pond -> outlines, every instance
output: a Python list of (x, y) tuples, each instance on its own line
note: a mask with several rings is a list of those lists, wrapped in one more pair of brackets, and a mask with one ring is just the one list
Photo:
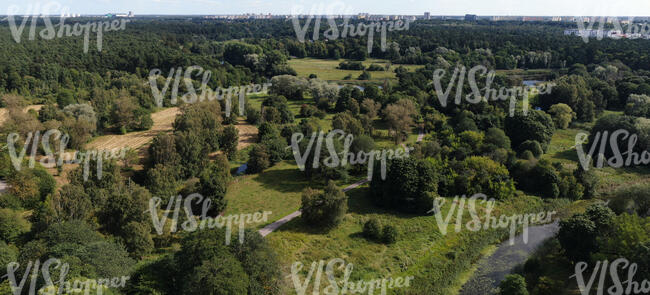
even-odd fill
[(510, 245), (508, 240), (500, 244), (495, 252), (491, 255), (482, 259), (478, 262), (478, 267), (472, 276), (463, 286), (459, 293), (461, 295), (475, 295), (496, 294), (496, 289), (505, 276), (511, 273), (514, 268), (524, 263), (544, 241), (554, 236), (559, 229), (558, 221), (546, 225), (532, 226), (528, 228), (528, 243), (523, 243), (523, 238), (521, 234), (516, 237), (514, 245)]

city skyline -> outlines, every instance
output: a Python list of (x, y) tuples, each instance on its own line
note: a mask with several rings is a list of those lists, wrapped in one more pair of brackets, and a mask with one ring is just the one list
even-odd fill
[(51, 15), (61, 14), (64, 9), (68, 13), (86, 15), (103, 15), (109, 13), (127, 13), (131, 11), (137, 15), (224, 15), (257, 14), (287, 15), (294, 14), (314, 14), (355, 15), (361, 13), (368, 13), (374, 15), (422, 15), (428, 11), (431, 16), (475, 14), (481, 16), (650, 16), (650, 2), (642, 0), (627, 1), (624, 6), (611, 1), (578, 1), (569, 3), (559, 0), (550, 0), (543, 2), (504, 0), (487, 1), (467, 0), (463, 1), (443, 0), (409, 0), (399, 9), (395, 9), (392, 1), (377, 1), (363, 0), (352, 3), (346, 3), (339, 1), (308, 1), (246, 0), (235, 3), (218, 0), (108, 0), (86, 1), (72, 0), (50, 1), (30, 1), (2, 0), (0, 14), (27, 14), (38, 4), (41, 8), (47, 3), (58, 3), (63, 8), (52, 7)]

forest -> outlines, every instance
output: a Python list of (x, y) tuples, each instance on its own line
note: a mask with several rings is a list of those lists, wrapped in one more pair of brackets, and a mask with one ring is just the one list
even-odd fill
[[(386, 51), (376, 41), (369, 55), (367, 36), (299, 42), (290, 20), (215, 20), (196, 17), (167, 17), (131, 19), (125, 30), (105, 33), (102, 50), (83, 51), (83, 36), (15, 41), (6, 20), (0, 23), (0, 137), (17, 137), (16, 145), (0, 142), (0, 181), (8, 187), (0, 195), (0, 265), (17, 265), (16, 269), (0, 267), (0, 294), (28, 294), (28, 288), (16, 291), (9, 278), (31, 282), (41, 293), (64, 284), (39, 277), (34, 262), (56, 258), (69, 267), (52, 271), (54, 277), (83, 280), (129, 276), (124, 285), (104, 289), (105, 294), (295, 294), (293, 282), (288, 278), (292, 262), (346, 257), (360, 268), (354, 279), (396, 275), (414, 275), (412, 287), (391, 289), (388, 294), (458, 294), (460, 281), (490, 246), (505, 240), (507, 229), (441, 235), (430, 212), (434, 199), (482, 193), (496, 200), (499, 213), (524, 213), (559, 210), (558, 233), (501, 282), (494, 294), (576, 294), (577, 282), (569, 278), (577, 264), (624, 258), (637, 264), (636, 280), (650, 277), (650, 173), (647, 162), (618, 169), (593, 167), (600, 154), (609, 159), (617, 150), (642, 155), (650, 149), (650, 39), (617, 39), (589, 40), (562, 34), (576, 23), (556, 22), (417, 20), (406, 30), (389, 32)], [(221, 228), (175, 233), (168, 224), (160, 235), (151, 222), (151, 199), (160, 198), (162, 207), (170, 209), (175, 197), (199, 193), (208, 201), (206, 208), (194, 203), (192, 212), (206, 212), (208, 216), (274, 210), (270, 223), (300, 209), (302, 216), (265, 237), (255, 228), (246, 229), (246, 240), (223, 243), (228, 234)], [(517, 87), (530, 80), (553, 85), (550, 91), (530, 96), (531, 108), (524, 112), (520, 102), (512, 115), (508, 100), (441, 104), (432, 79), (439, 68), (449, 73), (461, 67), (483, 66), (494, 74), (492, 89)], [(102, 162), (91, 158), (86, 172), (83, 165), (28, 166), (30, 151), (35, 150), (39, 160), (49, 153), (34, 135), (57, 129), (69, 138), (52, 138), (52, 147), (63, 143), (68, 152), (90, 150), (89, 145), (103, 138), (146, 133), (149, 139), (119, 158)], [(243, 116), (238, 111), (240, 99), (174, 103), (169, 90), (158, 105), (150, 84), (150, 72), (158, 68), (157, 86), (163, 86), (169, 70), (196, 66), (212, 73), (205, 82), (199, 74), (183, 77), (198, 90), (268, 84), (268, 91), (246, 96)], [(332, 146), (339, 153), (366, 154), (379, 149), (413, 148), (408, 157), (389, 159), (381, 177), (381, 161), (334, 167), (326, 166), (327, 149), (307, 154), (305, 169), (299, 169), (290, 148), (294, 134), (304, 134), (299, 151), (305, 151), (312, 133), (340, 130), (355, 137), (349, 146), (339, 137)], [(342, 80), (324, 80), (319, 68), (299, 73), (289, 63), (307, 58), (332, 61), (331, 71), (362, 71), (361, 75)], [(618, 130), (635, 135), (635, 145), (629, 147), (627, 138), (614, 137), (581, 166), (576, 146), (589, 150), (599, 134)], [(167, 130), (157, 130), (157, 112), (178, 108)], [(450, 99), (474, 91), (467, 80), (448, 92)], [(252, 140), (243, 142), (243, 125), (257, 131)], [(342, 189), (363, 180), (370, 173), (372, 180), (354, 190)], [(13, 164), (15, 152), (28, 154), (17, 167)], [(589, 133), (587, 142), (573, 142), (579, 132)], [(479, 73), (479, 88), (484, 89), (488, 73)], [(178, 94), (187, 93), (187, 83), (178, 84)], [(384, 71), (395, 78), (372, 79)], [(442, 86), (453, 82), (450, 74), (442, 77)], [(85, 23), (94, 19), (81, 17), (67, 21)], [(398, 258), (377, 258), (381, 251)], [(198, 216), (180, 216), (179, 224)], [(608, 279), (603, 289), (615, 283)], [(245, 173), (236, 172), (245, 164)]]

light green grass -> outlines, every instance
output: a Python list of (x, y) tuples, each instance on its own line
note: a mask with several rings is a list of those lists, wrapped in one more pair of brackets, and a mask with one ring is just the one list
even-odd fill
[[(299, 77), (309, 77), (310, 74), (316, 74), (318, 78), (322, 80), (344, 82), (358, 82), (357, 78), (363, 71), (347, 70), (343, 70), (337, 69), (338, 65), (345, 60), (343, 59), (336, 60), (328, 59), (300, 58), (302, 59), (292, 59), (288, 61), (289, 65), (297, 72)], [(375, 71), (369, 72), (372, 78), (368, 81), (375, 82), (381, 82), (386, 79), (396, 79), (394, 69), (401, 65), (391, 65), (390, 71)], [(378, 59), (368, 59), (362, 62), (366, 67), (373, 63), (385, 66), (389, 61)], [(402, 65), (410, 71), (423, 67), (420, 65)], [(351, 75), (352, 79), (350, 80), (342, 80), (346, 75)]]
[[(454, 232), (455, 215), (449, 225), (447, 235), (441, 234), (434, 216), (421, 216), (398, 213), (373, 206), (366, 196), (367, 186), (347, 192), (349, 211), (340, 225), (329, 231), (311, 227), (303, 223), (300, 218), (295, 219), (266, 237), (279, 254), (284, 274), (289, 276), (291, 264), (299, 261), (308, 267), (312, 262), (321, 260), (328, 261), (334, 258), (340, 258), (355, 266), (350, 279), (355, 281), (361, 279), (368, 280), (380, 278), (406, 276), (426, 277), (430, 265), (443, 265), (454, 262), (445, 256), (460, 249), (474, 246), (463, 243), (468, 237), (477, 234), (464, 229), (459, 233)], [(377, 218), (382, 224), (395, 226), (400, 233), (398, 241), (391, 246), (366, 240), (361, 234), (364, 223), (371, 218)], [(540, 200), (535, 197), (523, 196), (511, 202), (499, 204), (493, 214), (497, 215), (507, 212), (514, 212), (541, 205)], [(471, 273), (466, 272), (454, 279), (455, 283), (447, 294), (455, 294), (451, 289), (459, 288)], [(285, 294), (295, 294), (292, 282), (287, 277)], [(415, 289), (394, 289), (387, 294), (400, 294), (417, 291)], [(442, 207), (443, 217), (449, 212), (452, 199), (446, 199), (449, 201)], [(462, 225), (471, 220), (469, 213), (465, 210)], [(481, 212), (484, 207), (479, 204), (477, 211)], [(301, 273), (301, 280), (305, 278), (305, 273)], [(483, 253), (490, 254), (487, 248)], [(328, 284), (322, 283), (321, 289)]]
[(298, 168), (295, 164), (285, 161), (279, 163), (259, 174), (247, 175), (236, 177), (233, 183), (228, 187), (228, 191), (226, 195), (227, 205), (226, 214), (249, 213), (264, 211), (271, 211), (267, 224), (259, 224), (258, 227), (262, 227), (275, 221), (299, 209), (301, 200), (301, 193), (304, 188), (311, 186), (318, 186), (310, 181)]

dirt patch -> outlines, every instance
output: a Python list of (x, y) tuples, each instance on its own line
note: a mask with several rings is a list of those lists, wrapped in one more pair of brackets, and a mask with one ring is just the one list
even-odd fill
[[(0, 108), (0, 125), (4, 123), (8, 118), (8, 110), (5, 108)], [(30, 110), (34, 110), (38, 112), (44, 106), (42, 105), (31, 105), (26, 107), (22, 110), (25, 112), (27, 112)]]
[(257, 127), (248, 123), (243, 119), (239, 119), (237, 125), (234, 126), (239, 130), (239, 139), (237, 148), (239, 150), (243, 149), (252, 144), (256, 143), (259, 131)]
[(96, 149), (101, 150), (126, 148), (137, 149), (141, 148), (147, 144), (160, 132), (167, 132), (173, 130), (172, 125), (178, 113), (180, 113), (179, 108), (175, 107), (153, 113), (151, 116), (154, 123), (150, 130), (129, 133), (122, 135), (107, 135), (98, 137), (86, 145), (86, 149)]

